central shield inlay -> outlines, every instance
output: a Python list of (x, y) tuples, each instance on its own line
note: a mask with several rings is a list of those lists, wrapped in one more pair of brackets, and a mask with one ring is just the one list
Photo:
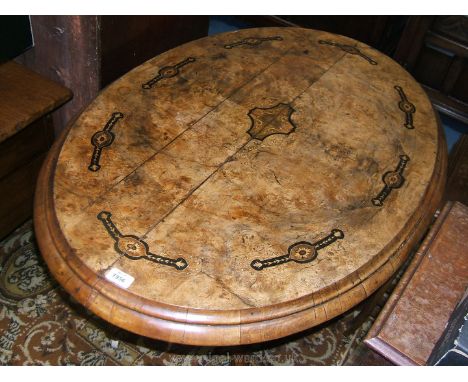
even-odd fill
[(279, 134), (287, 135), (294, 131), (297, 128), (291, 118), (292, 113), (295, 111), (289, 104), (281, 103), (269, 108), (263, 108), (257, 107), (249, 111), (248, 115), (251, 119), (251, 125), (247, 133), (254, 139), (263, 140), (270, 135)]

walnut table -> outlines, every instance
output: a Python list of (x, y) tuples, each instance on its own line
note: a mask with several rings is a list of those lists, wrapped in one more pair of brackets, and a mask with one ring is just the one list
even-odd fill
[(235, 345), (266, 341), (299, 332), (337, 316), (366, 298), (392, 275), (427, 228), (441, 198), (445, 178), (446, 156), (445, 142), (431, 103), (422, 89), (409, 74), (389, 58), (355, 40), (323, 32), (296, 28), (267, 28), (245, 30), (208, 37), (173, 49), (139, 66), (106, 88), (72, 124), (53, 148), (41, 172), (35, 202), (35, 227), (40, 248), (52, 273), (70, 294), (98, 315), (116, 325), (139, 334), (171, 342), (201, 345)]

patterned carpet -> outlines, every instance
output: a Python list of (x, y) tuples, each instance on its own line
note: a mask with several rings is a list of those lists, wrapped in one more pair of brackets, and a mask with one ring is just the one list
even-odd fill
[(349, 311), (344, 315), (313, 329), (284, 339), (256, 345), (222, 348), (185, 346), (156, 341), (124, 331), (103, 321), (81, 306), (57, 284), (49, 274), (36, 246), (31, 221), (28, 221), (0, 243), (0, 365), (345, 365), (388, 365), (386, 361), (366, 348), (361, 341), (370, 327), (373, 318), (369, 317), (360, 327), (353, 329), (353, 319), (359, 314), (359, 308)]

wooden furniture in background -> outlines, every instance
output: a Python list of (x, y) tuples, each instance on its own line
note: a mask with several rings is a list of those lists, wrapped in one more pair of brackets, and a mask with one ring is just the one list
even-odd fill
[(51, 81), (12, 61), (0, 64), (0, 196), (0, 239), (32, 215), (33, 195), (38, 173), (43, 160), (54, 139), (53, 126), (49, 113), (71, 98), (71, 92), (66, 88)]
[(123, 76), (104, 90), (55, 145), (42, 169), (35, 201), (35, 229), (40, 249), (54, 277), (83, 305), (115, 325), (145, 336), (178, 343), (204, 345), (234, 345), (262, 342), (302, 331), (339, 315), (364, 300), (391, 277), (426, 230), (442, 197), (446, 167), (446, 144), (431, 103), (421, 87), (393, 60), (360, 42), (330, 33), (296, 28), (258, 28), (216, 35), (189, 43), (158, 56)]
[(410, 266), (402, 278), (366, 337), (365, 343), (396, 365), (424, 365), (431, 353), (434, 346), (443, 332), (453, 310), (463, 295), (468, 285), (468, 244), (466, 240), (468, 236), (468, 207), (458, 202), (449, 202), (444, 208), (414, 257)]
[(463, 134), (451, 150), (448, 163), (447, 180), (447, 184), (445, 196), (445, 200), (458, 201), (468, 206), (468, 134)]
[(19, 62), (48, 78), (64, 85), (73, 90), (74, 99), (54, 114), (54, 121), (58, 132), (97, 95), (98, 91), (126, 72), (150, 58), (183, 43), (205, 36), (208, 30), (208, 16), (151, 16), (31, 16), (31, 20), (35, 44), (34, 48), (17, 58)]
[(394, 56), (395, 60), (404, 66), (424, 87), (434, 105), (439, 111), (468, 124), (468, 16), (411, 16), (401, 37), (400, 42)]

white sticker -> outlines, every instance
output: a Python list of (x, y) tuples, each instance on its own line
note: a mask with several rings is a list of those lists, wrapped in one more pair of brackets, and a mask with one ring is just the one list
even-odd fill
[(117, 340), (111, 340), (111, 346), (113, 349), (117, 349), (119, 346), (119, 341)]
[(105, 274), (105, 278), (120, 287), (126, 289), (133, 283), (135, 279), (131, 276), (124, 272), (116, 268), (112, 268)]

